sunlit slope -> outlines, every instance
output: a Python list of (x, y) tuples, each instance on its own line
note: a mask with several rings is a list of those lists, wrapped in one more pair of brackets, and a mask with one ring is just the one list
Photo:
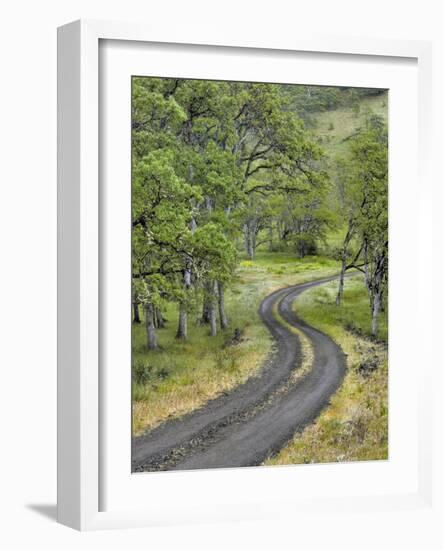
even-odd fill
[(312, 131), (318, 138), (320, 143), (326, 152), (333, 158), (346, 155), (349, 139), (357, 133), (360, 128), (364, 127), (366, 118), (370, 112), (382, 117), (387, 120), (388, 116), (388, 92), (384, 92), (379, 95), (375, 96), (362, 97), (358, 107), (347, 106), (338, 108), (334, 110), (313, 113), (313, 117), (315, 121)]

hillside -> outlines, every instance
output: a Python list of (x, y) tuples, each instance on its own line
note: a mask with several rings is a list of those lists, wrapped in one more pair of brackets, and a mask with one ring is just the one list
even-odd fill
[(348, 139), (364, 126), (366, 117), (369, 112), (380, 116), (387, 120), (388, 118), (388, 93), (387, 91), (377, 95), (361, 97), (359, 102), (352, 106), (342, 106), (335, 109), (320, 112), (312, 113), (312, 131), (318, 138), (322, 146), (332, 159), (346, 154)]

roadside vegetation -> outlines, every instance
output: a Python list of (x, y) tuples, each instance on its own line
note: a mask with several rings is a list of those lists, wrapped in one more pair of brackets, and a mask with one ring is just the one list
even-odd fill
[[(230, 328), (213, 338), (208, 332), (207, 328), (199, 323), (197, 313), (191, 320), (192, 326), (186, 344), (177, 340), (175, 333), (178, 316), (177, 308), (170, 306), (164, 309), (165, 324), (158, 332), (159, 349), (154, 352), (146, 352), (144, 323), (133, 324), (133, 433), (137, 435), (156, 426), (165, 420), (179, 416), (202, 406), (208, 401), (229, 390), (258, 372), (264, 361), (272, 349), (272, 341), (268, 331), (261, 321), (258, 312), (259, 304), (266, 295), (278, 288), (336, 274), (338, 262), (330, 258), (308, 257), (301, 259), (282, 253), (258, 252), (254, 263), (247, 259), (240, 261), (235, 282), (226, 294), (226, 309), (230, 322)], [(306, 341), (306, 353), (310, 350)]]
[[(133, 314), (132, 351), (133, 435), (138, 435), (170, 419), (202, 407), (205, 403), (257, 374), (274, 345), (258, 314), (259, 303), (267, 294), (281, 287), (340, 273), (339, 282), (309, 292), (296, 303), (305, 319), (332, 335), (346, 352), (352, 365), (343, 387), (352, 394), (356, 408), (365, 391), (378, 393), (381, 400), (388, 369), (380, 364), (370, 376), (359, 376), (357, 363), (373, 353), (381, 357), (386, 341), (388, 254), (387, 209), (387, 92), (380, 90), (205, 81), (134, 77), (132, 84), (132, 302)], [(361, 281), (350, 281), (344, 276), (350, 269), (362, 272)], [(304, 340), (304, 370), (309, 362), (309, 345)], [(337, 419), (346, 406), (337, 404)]]
[(304, 292), (295, 303), (295, 310), (305, 321), (329, 335), (340, 345), (347, 356), (347, 364), (348, 370), (342, 386), (332, 398), (331, 403), (312, 425), (308, 426), (302, 433), (296, 435), (277, 455), (267, 460), (265, 465), (278, 465), (308, 463), (342, 462), (360, 460), (379, 460), (388, 458), (388, 376), (387, 353), (387, 319), (386, 312), (382, 313), (379, 338), (375, 340), (371, 335), (371, 321), (367, 304), (368, 300), (363, 279), (354, 277), (347, 282), (342, 305), (338, 309), (335, 303), (336, 283), (330, 283)]

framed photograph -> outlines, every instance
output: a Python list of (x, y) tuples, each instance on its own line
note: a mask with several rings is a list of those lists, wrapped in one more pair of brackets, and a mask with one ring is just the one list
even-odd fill
[(427, 204), (431, 187), (427, 158), (430, 136), (430, 47), (428, 43), (300, 36), (256, 40), (161, 35), (143, 26), (82, 20), (58, 29), (59, 201), (58, 520), (78, 530), (292, 516), (307, 510), (391, 510), (431, 507), (431, 356), (428, 331), (419, 320), (428, 316), (424, 266), (429, 265), (431, 225)]

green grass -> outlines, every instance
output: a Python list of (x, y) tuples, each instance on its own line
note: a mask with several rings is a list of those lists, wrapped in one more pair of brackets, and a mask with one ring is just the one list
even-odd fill
[(337, 261), (328, 257), (318, 256), (309, 256), (299, 259), (288, 253), (280, 252), (275, 252), (259, 251), (254, 261), (246, 259), (241, 260), (237, 273), (237, 284), (241, 286), (247, 286), (262, 298), (274, 289), (284, 286), (305, 282), (317, 278), (325, 277), (329, 275), (337, 273), (339, 266)]
[[(317, 325), (325, 326), (329, 332), (335, 327), (344, 328), (365, 336), (369, 338), (371, 331), (371, 317), (367, 290), (362, 275), (345, 280), (345, 289), (343, 302), (339, 308), (334, 304), (337, 292), (337, 282), (335, 281), (321, 286), (303, 294), (297, 299), (297, 310), (307, 322)], [(387, 314), (382, 312), (379, 319), (379, 330), (378, 339), (387, 343), (388, 331)]]
[(379, 95), (366, 97), (361, 99), (359, 112), (356, 114), (351, 107), (342, 107), (336, 110), (321, 112), (315, 114), (316, 125), (313, 132), (319, 140), (322, 146), (331, 157), (343, 156), (346, 152), (349, 144), (347, 139), (356, 133), (358, 129), (364, 126), (366, 115), (369, 109), (373, 113), (382, 117), (387, 120), (388, 116), (388, 92)]
[[(335, 282), (304, 292), (295, 303), (295, 308), (298, 314), (309, 323), (327, 333), (340, 345), (347, 356), (348, 370), (341, 388), (333, 397), (330, 405), (319, 417), (315, 423), (307, 427), (301, 434), (297, 434), (278, 454), (265, 462), (266, 465), (388, 459), (388, 390), (387, 339), (387, 313), (382, 313), (380, 341), (369, 340), (370, 314), (368, 300), (363, 280), (359, 278), (346, 281), (344, 300), (339, 308), (334, 303), (337, 286)], [(371, 364), (375, 369), (369, 372), (364, 368)]]
[[(197, 324), (198, 313), (191, 314), (188, 323), (188, 340), (184, 342), (175, 339), (178, 313), (176, 304), (168, 304), (163, 314), (168, 321), (165, 328), (158, 330), (159, 350), (148, 352), (145, 347), (145, 331), (143, 325), (133, 325), (133, 363), (138, 382), (133, 382), (133, 432), (139, 434), (170, 418), (179, 416), (202, 406), (209, 400), (241, 383), (251, 376), (257, 373), (271, 349), (272, 341), (258, 314), (258, 307), (264, 297), (277, 288), (306, 281), (336, 273), (338, 269), (337, 262), (328, 258), (318, 257), (307, 257), (300, 260), (286, 253), (259, 251), (254, 262), (243, 259), (238, 267), (235, 282), (226, 294), (226, 308), (230, 324), (228, 329), (211, 338), (207, 327)], [(237, 327), (242, 334), (241, 343), (234, 345), (226, 345)]]

